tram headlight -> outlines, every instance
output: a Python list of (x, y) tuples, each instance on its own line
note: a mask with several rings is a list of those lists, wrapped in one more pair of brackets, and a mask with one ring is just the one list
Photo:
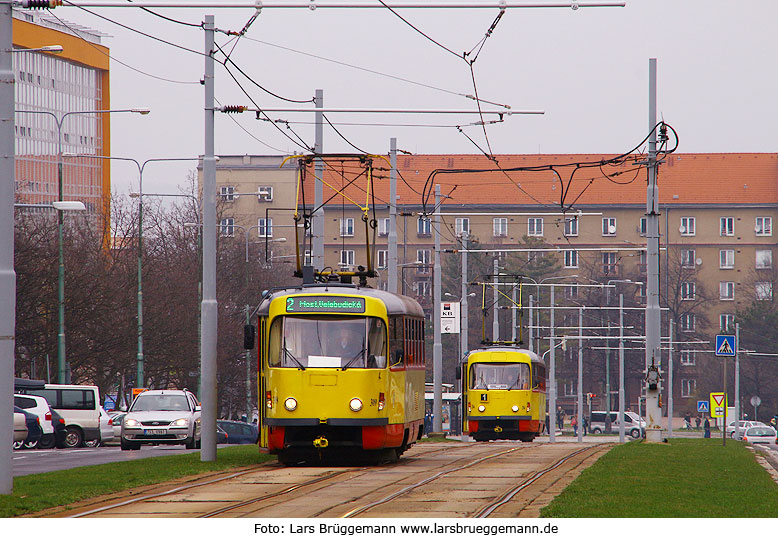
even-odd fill
[(291, 397), (288, 397), (284, 402), (284, 406), (286, 410), (290, 411), (290, 412), (295, 410), (297, 406), (297, 402), (295, 398)]
[(518, 412), (519, 410), (519, 406), (517, 405), (513, 405), (512, 407), (512, 411), (514, 412)]
[(350, 400), (349, 405), (350, 409), (355, 412), (357, 412), (361, 410), (363, 405), (362, 401), (358, 398), (355, 397)]
[(480, 412), (485, 412), (485, 406), (483, 405), (479, 405), (478, 410)]

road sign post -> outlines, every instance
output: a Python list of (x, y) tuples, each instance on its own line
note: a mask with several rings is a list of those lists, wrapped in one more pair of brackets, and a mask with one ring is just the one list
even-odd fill
[[(716, 335), (715, 355), (718, 356), (723, 357), (723, 384), (725, 397), (727, 390), (727, 357), (735, 357), (736, 355), (737, 346), (735, 336), (731, 335)], [(723, 420), (722, 437), (723, 445), (726, 446), (726, 405), (724, 408)], [(726, 397), (724, 399), (726, 402)]]

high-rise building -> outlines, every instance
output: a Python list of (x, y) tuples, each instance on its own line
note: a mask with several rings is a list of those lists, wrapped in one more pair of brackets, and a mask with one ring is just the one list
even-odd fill
[[(59, 198), (58, 179), (59, 151), (63, 152), (63, 200), (79, 200), (85, 204), (88, 212), (107, 214), (110, 194), (110, 175), (109, 160), (68, 158), (67, 154), (110, 155), (110, 114), (78, 114), (82, 111), (110, 110), (109, 75), (109, 49), (101, 44), (103, 34), (43, 13), (27, 11), (13, 11), (13, 64), (15, 75), (15, 122), (16, 168), (15, 181), (16, 203), (47, 204)], [(58, 44), (64, 49), (61, 53), (24, 51)]]

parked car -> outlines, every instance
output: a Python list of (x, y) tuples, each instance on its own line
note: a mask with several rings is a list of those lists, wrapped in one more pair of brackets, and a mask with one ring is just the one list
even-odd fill
[(99, 438), (88, 441), (85, 442), (85, 446), (92, 447), (101, 446), (113, 441), (114, 437), (113, 421), (111, 417), (102, 406), (99, 408), (100, 414), (100, 433)]
[(743, 437), (743, 441), (751, 443), (762, 443), (771, 444), (776, 441), (776, 430), (768, 426), (752, 426), (745, 431)]
[(61, 449), (66, 447), (67, 430), (64, 418), (55, 410), (51, 408), (52, 419), (52, 423), (54, 431), (55, 447)]
[(228, 444), (229, 442), (229, 437), (226, 431), (221, 427), (220, 427), (217, 422), (217, 428), (216, 430), (217, 436), (216, 440), (217, 444)]
[(39, 440), (24, 443), (24, 447), (30, 449), (38, 447), (44, 449), (53, 448), (55, 445), (55, 438), (54, 427), (52, 423), (52, 417), (51, 410), (47, 401), (43, 398), (38, 396), (14, 394), (14, 405), (30, 413), (34, 414), (38, 417), (40, 426), (42, 431), (42, 435)]
[(20, 394), (35, 395), (45, 398), (52, 409), (56, 410), (65, 420), (67, 432), (65, 447), (78, 447), (83, 446), (85, 441), (100, 439), (100, 398), (98, 386), (46, 384), (43, 389), (33, 388), (20, 390)]
[(147, 390), (136, 397), (122, 421), (121, 436), (120, 442), (122, 450), (138, 450), (142, 444), (182, 444), (191, 449), (201, 447), (201, 416), (200, 407), (195, 396), (187, 390), (183, 390)]
[[(627, 411), (624, 413), (625, 419), (625, 432), (631, 437), (635, 439), (642, 437), (645, 432), (646, 422), (634, 412)], [(589, 429), (592, 433), (603, 433), (605, 430), (605, 425), (606, 411), (592, 411), (590, 416)], [(611, 421), (611, 433), (618, 433), (619, 429), (618, 415), (618, 411), (610, 411)]]
[(230, 444), (256, 444), (258, 440), (258, 429), (256, 425), (240, 421), (222, 420), (217, 420), (217, 425), (224, 430), (228, 434), (229, 438), (227, 442)]
[(26, 425), (26, 419), (25, 415), (21, 412), (14, 411), (14, 433), (13, 444), (16, 449), (16, 442), (21, 443), (27, 438), (28, 432)]
[(19, 407), (14, 406), (14, 412), (22, 413), (25, 417), (27, 432), (27, 436), (23, 441), (15, 442), (13, 444), (14, 449), (18, 449), (24, 446), (33, 447), (38, 443), (42, 435), (42, 430), (38, 416)]
[[(752, 421), (744, 421), (742, 420), (738, 422), (740, 430), (741, 437), (749, 427), (755, 427), (756, 423)], [(734, 420), (728, 424), (727, 429), (727, 435), (733, 439), (736, 435), (736, 425)]]
[(127, 412), (113, 412), (115, 413), (108, 413), (111, 414), (111, 422), (113, 431), (114, 441), (120, 440), (121, 436), (122, 421)]

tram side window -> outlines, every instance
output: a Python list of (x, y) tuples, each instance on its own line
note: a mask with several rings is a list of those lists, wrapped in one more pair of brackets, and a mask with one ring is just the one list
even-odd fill
[(401, 317), (391, 317), (389, 320), (389, 331), (391, 362), (390, 366), (402, 366), (404, 363), (404, 357), (403, 320)]
[(384, 323), (381, 319), (375, 318), (368, 318), (368, 357), (367, 368), (382, 368), (386, 367), (386, 335)]
[(546, 368), (544, 365), (537, 363), (532, 363), (533, 379), (533, 388), (545, 391), (546, 389)]
[(270, 329), (268, 343), (268, 365), (272, 367), (280, 366), (281, 362), (281, 331), (282, 323), (281, 318), (277, 318), (273, 323)]

